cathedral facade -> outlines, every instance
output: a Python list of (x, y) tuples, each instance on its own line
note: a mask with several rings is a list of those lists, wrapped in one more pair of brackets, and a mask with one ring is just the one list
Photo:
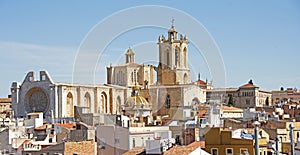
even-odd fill
[(53, 82), (49, 74), (45, 71), (40, 71), (39, 79), (35, 78), (35, 72), (29, 72), (22, 83), (14, 82), (13, 81), (11, 89), (12, 97), (12, 108), (14, 112), (16, 117), (25, 117), (27, 113), (34, 112), (43, 112), (46, 118), (57, 118), (74, 117), (74, 106), (86, 107), (85, 110), (88, 113), (120, 114), (120, 107), (116, 106), (122, 104), (126, 99), (131, 90), (124, 87), (116, 87), (105, 85), (85, 85), (65, 83)]

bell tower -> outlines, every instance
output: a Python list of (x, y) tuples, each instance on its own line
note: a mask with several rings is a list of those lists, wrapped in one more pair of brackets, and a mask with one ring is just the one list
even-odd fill
[(126, 59), (126, 63), (134, 63), (134, 55), (135, 55), (132, 49), (130, 48), (129, 47), (126, 53), (125, 52)]
[(163, 84), (185, 84), (190, 83), (190, 70), (188, 64), (188, 42), (189, 44), (187, 37), (180, 34), (178, 38), (178, 33), (175, 29), (174, 23), (174, 19), (172, 19), (172, 22), (171, 27), (168, 31), (168, 35), (167, 39), (164, 35), (158, 37), (159, 55), (159, 64), (156, 70), (157, 72), (157, 77), (158, 83)]

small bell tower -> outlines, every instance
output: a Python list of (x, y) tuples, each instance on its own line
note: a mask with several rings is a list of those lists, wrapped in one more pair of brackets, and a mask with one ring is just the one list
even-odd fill
[(134, 63), (134, 55), (135, 55), (132, 49), (130, 48), (129, 47), (126, 53), (125, 52), (126, 59), (126, 63)]

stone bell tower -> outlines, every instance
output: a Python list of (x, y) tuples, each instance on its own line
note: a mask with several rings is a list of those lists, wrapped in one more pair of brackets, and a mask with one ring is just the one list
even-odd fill
[(174, 19), (172, 19), (172, 23), (171, 27), (168, 31), (168, 35), (167, 39), (164, 35), (158, 37), (159, 55), (159, 64), (156, 70), (157, 72), (157, 77), (158, 83), (167, 85), (170, 84), (185, 84), (190, 83), (190, 70), (188, 64), (188, 42), (189, 44), (187, 37), (180, 34), (178, 38), (178, 33), (175, 29), (174, 24)]

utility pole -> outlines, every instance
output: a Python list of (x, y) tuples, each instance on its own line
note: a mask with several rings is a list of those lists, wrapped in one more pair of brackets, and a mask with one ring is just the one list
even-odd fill
[(290, 131), (290, 135), (291, 147), (291, 155), (295, 155), (294, 152), (295, 149), (294, 140), (293, 130), (294, 132), (293, 128), (294, 130), (294, 124), (290, 123), (292, 124), (289, 124)]
[(279, 148), (278, 150), (279, 143), (278, 142), (279, 140), (276, 136), (275, 140), (276, 154), (277, 155), (279, 155)]
[(260, 124), (258, 121), (254, 121), (256, 122), (253, 122), (253, 124), (255, 127), (254, 131), (255, 143), (255, 155), (259, 155), (259, 148), (258, 133), (258, 128)]

